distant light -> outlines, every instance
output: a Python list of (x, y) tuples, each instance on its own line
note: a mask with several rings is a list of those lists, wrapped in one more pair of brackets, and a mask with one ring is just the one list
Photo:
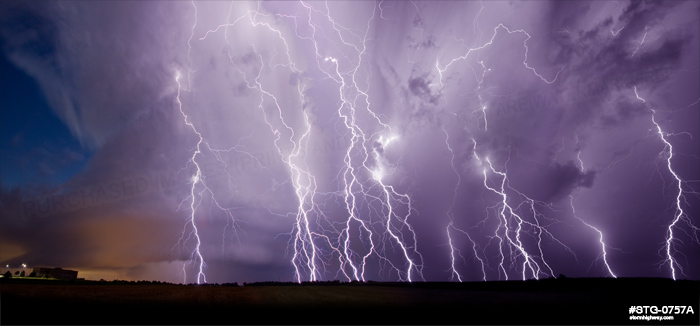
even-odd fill
[(22, 264), (22, 267), (25, 268), (28, 266), (26, 264)]

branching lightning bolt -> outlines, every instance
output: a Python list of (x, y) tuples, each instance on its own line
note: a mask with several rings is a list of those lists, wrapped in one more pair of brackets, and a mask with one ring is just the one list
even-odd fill
[(666, 255), (665, 262), (670, 268), (672, 278), (676, 281), (677, 277), (676, 270), (683, 274), (682, 267), (674, 256), (677, 252), (674, 248), (674, 244), (680, 240), (676, 239), (674, 235), (674, 229), (682, 230), (680, 223), (683, 222), (690, 228), (696, 242), (700, 243), (698, 236), (699, 228), (693, 224), (692, 220), (683, 209), (683, 204), (686, 203), (685, 192), (683, 185), (684, 183), (680, 176), (675, 172), (672, 165), (672, 161), (674, 153), (672, 144), (668, 141), (667, 137), (673, 135), (664, 131), (656, 119), (656, 115), (657, 111), (649, 105), (645, 99), (640, 96), (635, 85), (634, 90), (636, 98), (642, 102), (652, 112), (651, 120), (655, 128), (660, 140), (665, 144), (662, 153), (666, 160), (668, 171), (674, 178), (677, 189), (675, 200), (675, 213), (671, 222), (667, 227), (665, 244), (664, 249)]
[(454, 164), (455, 157), (454, 152), (449, 143), (449, 134), (443, 125), (442, 129), (445, 134), (445, 143), (447, 148), (450, 153), (450, 164), (453, 171), (457, 177), (451, 204), (447, 214), (449, 221), (446, 229), (446, 233), (450, 249), (451, 269), (451, 279), (456, 279), (460, 282), (462, 282), (462, 277), (456, 267), (456, 261), (455, 252), (464, 260), (460, 250), (454, 245), (450, 230), (456, 231), (466, 235), (467, 239), (471, 242), (474, 256), (480, 263), (482, 274), (482, 280), (486, 281), (485, 263), (483, 259), (479, 257), (478, 248), (477, 244), (473, 240), (467, 231), (459, 228), (455, 226), (454, 215), (453, 211), (455, 202), (456, 202), (458, 190), (461, 182), (461, 177)]
[(523, 29), (513, 30), (512, 31), (503, 24), (499, 24), (494, 29), (494, 33), (488, 42), (476, 48), (471, 48), (463, 55), (453, 59), (441, 69), (439, 61), (436, 61), (436, 65), (440, 78), (439, 85), (444, 88), (443, 81), (443, 75), (449, 68), (452, 64), (460, 60), (465, 60), (472, 53), (483, 49), (492, 44), (493, 44), (495, 38), (498, 34), (498, 29), (504, 29), (508, 34), (519, 33), (524, 33), (527, 37), (523, 42), (523, 46), (525, 49), (523, 64), (526, 69), (530, 70), (543, 81), (548, 84), (554, 83), (563, 69), (563, 67), (559, 68), (559, 69), (552, 80), (548, 80), (537, 72), (536, 70), (527, 63), (529, 49), (527, 45), (527, 42), (532, 36)]
[(204, 273), (205, 262), (200, 250), (201, 243), (202, 243), (195, 221), (196, 208), (200, 205), (196, 203), (195, 194), (196, 185), (201, 181), (202, 174), (201, 169), (196, 160), (196, 156), (201, 152), (201, 146), (204, 141), (201, 134), (196, 129), (189, 120), (182, 108), (182, 103), (180, 98), (181, 86), (179, 79), (180, 75), (178, 72), (175, 79), (178, 85), (177, 97), (176, 99), (180, 111), (183, 116), (185, 122), (195, 133), (199, 138), (194, 152), (190, 160), (196, 167), (196, 172), (191, 181), (192, 184), (190, 194), (191, 201), (190, 204), (190, 212), (189, 223), (191, 224), (196, 243), (193, 255), (199, 262), (197, 277), (197, 283), (204, 282), (206, 283), (206, 277)]
[(588, 223), (584, 220), (577, 216), (574, 204), (574, 197), (570, 194), (570, 200), (572, 212), (575, 218), (580, 221), (588, 227), (596, 231), (599, 235), (599, 242), (601, 246), (601, 253), (602, 259), (605, 265), (608, 272), (613, 278), (617, 278), (617, 277), (612, 270), (607, 260), (607, 252), (606, 250), (607, 246), (604, 241), (604, 237), (602, 232), (597, 228)]
[[(574, 199), (573, 195), (569, 195), (572, 212), (574, 217), (580, 221), (588, 227), (596, 231), (599, 235), (599, 242), (601, 246), (601, 253), (599, 256), (603, 261), (609, 274), (614, 278), (618, 278), (617, 277), (612, 270), (607, 260), (607, 246), (604, 241), (604, 236), (602, 232), (597, 228), (587, 222), (581, 218), (577, 215), (574, 203)], [(578, 135), (575, 136), (577, 149), (576, 152), (576, 157), (579, 163), (580, 171), (583, 172), (585, 171), (583, 160), (581, 158), (581, 149), (579, 146), (579, 140)]]

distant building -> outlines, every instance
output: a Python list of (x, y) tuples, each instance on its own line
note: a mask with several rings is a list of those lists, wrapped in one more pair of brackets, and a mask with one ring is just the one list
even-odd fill
[(71, 270), (67, 270), (60, 268), (33, 267), (33, 271), (36, 275), (36, 277), (44, 277), (60, 279), (77, 279), (78, 271)]

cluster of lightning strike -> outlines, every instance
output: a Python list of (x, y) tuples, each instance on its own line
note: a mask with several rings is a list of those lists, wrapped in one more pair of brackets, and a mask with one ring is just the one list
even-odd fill
[[(196, 38), (197, 2), (191, 1), (195, 18), (188, 44), (188, 64), (194, 43), (223, 32), (231, 71), (244, 81), (248, 89), (259, 96), (257, 110), (273, 137), (272, 145), (287, 169), (288, 179), (295, 193), (295, 206), (287, 212), (268, 212), (291, 219), (288, 252), (295, 282), (329, 279), (366, 280), (370, 266), (380, 266), (372, 275), (383, 274), (400, 281), (423, 280), (424, 260), (418, 249), (418, 239), (412, 224), (414, 204), (407, 191), (399, 188), (392, 176), (398, 164), (394, 160), (400, 136), (384, 116), (377, 114), (369, 94), (371, 73), (370, 60), (373, 20), (385, 19), (383, 1), (376, 4), (363, 32), (343, 26), (336, 20), (327, 2), (298, 2), (294, 14), (269, 13), (262, 9), (263, 2), (239, 10), (239, 15), (233, 16), (236, 3), (232, 1), (226, 21)], [(485, 281), (497, 274), (498, 279), (537, 279), (556, 276), (543, 251), (543, 241), (556, 243), (578, 260), (574, 251), (553, 235), (550, 226), (559, 222), (545, 215), (544, 210), (557, 211), (552, 204), (535, 200), (510, 185), (508, 167), (511, 157), (510, 145), (505, 161), (501, 162), (472, 138), (473, 147), (469, 153), (478, 170), (483, 201), (489, 201), (481, 220), (477, 216), (465, 218), (481, 222), (471, 227), (463, 227), (455, 214), (463, 179), (456, 166), (457, 156), (449, 130), (443, 126), (444, 144), (450, 155), (450, 165), (456, 177), (445, 230), (450, 266), (450, 279), (461, 282), (467, 278), (464, 268), (469, 258), (480, 272), (477, 277)], [(203, 132), (186, 112), (198, 109), (184, 105), (183, 92), (193, 90), (192, 77), (196, 70), (188, 68), (186, 89), (181, 82), (181, 72), (176, 74), (177, 104), (183, 121), (195, 135), (197, 142), (188, 163), (195, 170), (190, 179), (189, 195), (180, 206), (187, 204), (189, 215), (180, 239), (181, 243), (195, 242), (190, 261), (195, 266), (197, 283), (206, 282), (205, 241), (197, 222), (204, 197), (225, 214), (236, 229), (233, 209), (225, 207), (207, 183), (201, 160), (209, 153), (225, 167), (221, 153), (234, 151), (254, 157), (241, 149), (240, 142), (228, 149), (212, 148)], [(439, 53), (434, 63), (438, 81), (429, 85), (441, 91), (445, 88), (444, 80), (457, 62), (464, 61), (472, 68), (476, 81), (475, 93), (479, 105), (472, 110), (483, 115), (477, 126), (481, 133), (490, 133), (487, 117), (489, 91), (484, 82), (494, 63), (479, 59), (480, 53), (494, 44), (500, 35), (524, 38), (522, 67), (546, 84), (554, 84), (565, 67), (558, 67), (547, 79), (528, 63), (528, 41), (532, 36), (524, 29), (511, 29), (501, 23), (494, 27), (489, 39), (459, 56), (446, 60)], [(321, 110), (332, 109), (338, 122), (334, 129), (342, 150), (337, 159), (341, 164), (333, 181), (337, 188), (329, 191), (319, 189), (329, 180), (320, 181), (308, 162), (309, 148), (317, 134), (313, 110), (307, 110), (307, 90), (318, 83), (330, 84), (338, 104)], [(685, 232), (698, 241), (698, 229), (684, 210), (686, 192), (682, 179), (672, 168), (673, 147), (656, 119), (656, 113), (635, 90), (635, 95), (652, 113), (652, 121), (664, 146), (663, 155), (677, 186), (674, 217), (668, 226), (664, 248), (666, 260), (674, 280), (683, 270), (676, 257), (677, 231)], [(273, 58), (285, 62), (273, 65), (273, 59), (254, 42), (249, 43), (250, 49), (245, 68), (240, 62), (245, 61), (232, 54), (228, 31), (237, 28), (259, 32), (266, 41), (276, 43)], [(298, 77), (296, 87), (297, 101), (282, 100), (276, 86), (265, 80), (264, 74), (283, 70)], [(573, 218), (598, 234), (599, 254), (609, 276), (617, 278), (608, 259), (608, 247), (603, 231), (577, 215), (573, 196), (569, 196)], [(304, 66), (290, 48), (290, 44), (307, 48), (313, 55), (310, 74), (299, 67)], [(484, 7), (483, 2), (473, 21), (474, 33), (484, 34), (477, 21)], [(487, 230), (486, 242), (478, 241), (476, 231)], [(586, 171), (579, 149), (576, 155), (581, 172)], [(636, 54), (646, 39), (646, 30), (632, 56)], [(468, 63), (474, 59), (480, 66), (480, 74)], [(234, 193), (233, 177), (229, 174), (229, 187)], [(471, 248), (466, 252), (459, 242), (466, 242)], [(323, 76), (321, 81), (309, 77), (317, 74)], [(610, 33), (615, 37), (624, 27)]]
[[(398, 138), (387, 123), (383, 122), (372, 109), (368, 92), (370, 75), (364, 82), (368, 85), (363, 89), (360, 85), (358, 74), (366, 55), (368, 34), (376, 13), (376, 7), (368, 21), (364, 36), (360, 36), (336, 22), (326, 2), (323, 7), (317, 3), (304, 3), (300, 3), (307, 11), (308, 18), (306, 22), (312, 31), (311, 35), (295, 37), (312, 42), (318, 69), (337, 84), (340, 103), (337, 109), (338, 116), (343, 122), (349, 136), (349, 143), (343, 159), (344, 164), (337, 176), (346, 213), (340, 226), (324, 230), (328, 236), (323, 236), (324, 240), (330, 241), (331, 248), (338, 251), (339, 273), (349, 280), (364, 280), (369, 258), (377, 257), (381, 266), (385, 266), (401, 281), (412, 281), (417, 278), (422, 279), (422, 257), (418, 251), (416, 235), (409, 221), (412, 210), (410, 197), (398, 191), (384, 180), (392, 166), (387, 166), (383, 154), (389, 145)], [(330, 25), (332, 30), (322, 31), (325, 37), (337, 36), (334, 41), (347, 50), (341, 58), (321, 55), (322, 48), (316, 38), (321, 24)], [(375, 123), (366, 127), (357, 117), (361, 112), (372, 116)], [(351, 42), (343, 36), (344, 32), (351, 35)], [(352, 237), (353, 229), (358, 232), (360, 236)], [(393, 253), (387, 252), (387, 248), (392, 249)], [(301, 278), (297, 270), (297, 280)]]
[[(535, 200), (510, 186), (508, 178), (507, 166), (510, 160), (511, 151), (509, 146), (507, 158), (502, 170), (495, 168), (489, 156), (482, 158), (478, 153), (477, 142), (472, 138), (474, 144), (473, 151), (473, 156), (482, 168), (484, 188), (496, 195), (501, 200), (487, 209), (495, 212), (498, 219), (498, 224), (492, 238), (497, 239), (500, 260), (498, 265), (499, 277), (508, 280), (511, 273), (518, 272), (523, 280), (530, 278), (538, 279), (542, 277), (555, 277), (553, 270), (547, 261), (542, 246), (543, 236), (548, 237), (569, 252), (578, 262), (578, 259), (572, 249), (567, 246), (553, 235), (541, 221), (545, 217), (537, 208), (555, 209), (552, 204)], [(509, 259), (506, 264), (506, 255)]]
[[(700, 243), (698, 236), (700, 229), (694, 225), (692, 218), (684, 211), (683, 207), (687, 205), (686, 196), (689, 192), (684, 189), (684, 182), (681, 177), (677, 174), (673, 168), (672, 161), (674, 154), (673, 146), (668, 139), (669, 136), (674, 136), (675, 134), (664, 132), (656, 118), (657, 111), (647, 103), (645, 99), (639, 95), (636, 85), (634, 91), (636, 99), (642, 102), (651, 112), (651, 121), (660, 140), (664, 143), (664, 147), (660, 155), (665, 158), (667, 169), (675, 181), (676, 193), (674, 205), (675, 211), (672, 221), (668, 225), (666, 231), (666, 236), (662, 250), (665, 254), (664, 264), (668, 265), (673, 279), (677, 279), (677, 272), (684, 275), (682, 266), (674, 255), (682, 254), (675, 249), (676, 244), (681, 241), (675, 236), (674, 231), (684, 232), (690, 235), (696, 242)], [(690, 190), (690, 193), (697, 195), (698, 194)]]
[[(449, 134), (443, 126), (442, 130), (445, 134), (445, 144), (451, 155), (451, 167), (457, 177), (452, 204), (448, 212), (448, 224), (446, 229), (451, 261), (451, 278), (461, 282), (463, 277), (456, 265), (457, 256), (463, 261), (467, 261), (455, 244), (452, 235), (454, 231), (464, 235), (471, 244), (474, 260), (478, 262), (481, 272), (481, 279), (486, 281), (488, 265), (487, 248), (491, 242), (495, 242), (498, 253), (498, 262), (497, 266), (498, 278), (508, 280), (515, 272), (522, 279), (546, 277), (555, 277), (553, 270), (545, 258), (542, 246), (543, 237), (547, 237), (561, 246), (578, 260), (574, 251), (558, 239), (539, 221), (544, 217), (537, 207), (553, 208), (551, 204), (537, 201), (510, 186), (508, 179), (507, 165), (510, 158), (510, 150), (502, 172), (496, 169), (488, 156), (482, 158), (479, 154), (476, 140), (472, 138), (473, 146), (472, 155), (483, 174), (483, 188), (496, 195), (499, 200), (493, 205), (487, 208), (486, 217), (480, 224), (484, 224), (494, 216), (497, 221), (497, 225), (486, 246), (479, 246), (473, 239), (468, 231), (456, 226), (453, 213), (453, 208), (461, 181), (461, 177), (454, 165), (455, 153), (449, 142)], [(495, 215), (488, 214), (493, 211)]]
[[(364, 36), (360, 36), (336, 22), (327, 3), (308, 3), (299, 1), (304, 14), (290, 15), (264, 13), (259, 2), (256, 9), (248, 9), (235, 20), (232, 16), (235, 1), (231, 5), (227, 21), (198, 38), (202, 40), (216, 33), (224, 32), (231, 68), (239, 74), (250, 89), (261, 94), (258, 108), (274, 139), (273, 143), (282, 162), (288, 167), (289, 177), (296, 196), (297, 206), (294, 212), (285, 213), (269, 212), (277, 215), (295, 217), (288, 246), (294, 271), (294, 278), (297, 282), (322, 280), (328, 275), (328, 266), (338, 266), (337, 272), (331, 272), (332, 278), (344, 277), (348, 280), (366, 280), (367, 265), (372, 261), (380, 266), (379, 273), (385, 273), (401, 281), (424, 280), (422, 273), (423, 259), (418, 250), (416, 233), (409, 221), (413, 210), (410, 196), (398, 190), (387, 180), (394, 167), (384, 154), (399, 137), (373, 110), (368, 92), (370, 75), (365, 81), (358, 80), (367, 48), (367, 40), (374, 14), (369, 18)], [(295, 38), (298, 43), (313, 46), (318, 70), (336, 84), (339, 104), (336, 110), (347, 131), (339, 136), (347, 142), (343, 164), (336, 178), (338, 191), (320, 193), (313, 173), (306, 162), (309, 144), (314, 136), (314, 129), (305, 108), (305, 86), (312, 82), (303, 78), (296, 84), (301, 106), (279, 101), (272, 87), (261, 80), (261, 75), (269, 70), (286, 69), (302, 77), (289, 48), (289, 38)], [(273, 66), (267, 64), (263, 53), (257, 51), (255, 44), (251, 43), (252, 52), (258, 60), (257, 74), (240, 68), (230, 50), (228, 30), (249, 23), (246, 27), (264, 31), (273, 41), (282, 43), (286, 63)], [(189, 199), (191, 215), (187, 221), (196, 244), (192, 260), (198, 264), (197, 282), (206, 281), (204, 257), (200, 248), (202, 240), (197, 228), (195, 214), (200, 203), (197, 195), (207, 192), (215, 199), (214, 194), (204, 181), (198, 160), (203, 148), (216, 153), (221, 150), (212, 149), (181, 107), (179, 74), (177, 102), (184, 121), (199, 139), (190, 161), (195, 167)], [(334, 196), (341, 199), (345, 210), (344, 216), (329, 216), (317, 196)], [(348, 49), (341, 58), (321, 55), (328, 50), (317, 39), (317, 33), (322, 33), (324, 37), (333, 37), (333, 42)], [(303, 126), (297, 126), (284, 120), (290, 111), (302, 114)], [(275, 21), (293, 22), (293, 32), (276, 26)], [(375, 120), (371, 123), (358, 119), (357, 114), (369, 114)], [(301, 35), (298, 28), (305, 23), (312, 32)], [(196, 22), (196, 17), (188, 44), (191, 52)], [(271, 116), (264, 107), (273, 107), (276, 113)], [(195, 17), (198, 5), (192, 1)], [(363, 89), (361, 82), (368, 84)]]
[[(508, 279), (512, 270), (518, 271), (524, 280), (530, 277), (537, 279), (541, 276), (554, 276), (553, 270), (545, 259), (541, 244), (543, 233), (559, 244), (576, 257), (574, 252), (550, 233), (545, 226), (540, 224), (539, 217), (545, 217), (536, 210), (537, 206), (551, 208), (550, 204), (540, 203), (509, 186), (507, 167), (510, 156), (510, 151), (502, 169), (496, 169), (488, 156), (483, 158), (478, 155), (476, 139), (474, 145), (473, 156), (483, 168), (483, 187), (501, 198), (501, 202), (490, 208), (497, 213), (499, 223), (492, 237), (497, 242), (500, 261), (498, 265), (499, 276)], [(656, 113), (637, 92), (636, 86), (634, 90), (637, 98), (644, 103), (652, 113), (652, 121), (660, 138), (665, 145), (662, 153), (666, 160), (668, 171), (673, 177), (677, 186), (674, 217), (667, 228), (665, 244), (663, 249), (666, 257), (664, 262), (669, 266), (672, 278), (676, 280), (677, 272), (684, 273), (675, 255), (681, 254), (673, 247), (680, 241), (674, 235), (674, 231), (683, 231), (698, 243), (698, 229), (682, 207), (687, 204), (682, 179), (672, 168), (673, 147), (667, 138), (670, 134), (664, 132), (656, 119)], [(524, 67), (530, 70), (545, 83), (550, 84), (555, 82), (563, 68), (559, 69), (551, 80), (546, 79), (527, 63), (528, 57), (527, 41), (531, 36), (524, 30), (512, 30), (500, 23), (493, 29), (494, 33), (487, 42), (477, 47), (470, 48), (464, 55), (454, 58), (444, 65), (437, 61), (435, 66), (439, 77), (439, 86), (443, 88), (443, 76), (454, 62), (465, 60), (472, 54), (478, 55), (481, 51), (492, 44), (501, 29), (509, 34), (522, 33), (526, 35), (523, 45), (525, 54), (523, 62)], [(481, 264), (482, 278), (486, 280), (485, 267), (486, 260), (484, 249), (476, 245), (467, 231), (456, 227), (452, 209), (454, 200), (448, 212), (448, 224), (446, 229), (451, 265), (451, 278), (461, 281), (463, 277), (457, 269), (456, 262), (458, 257), (464, 260), (461, 251), (454, 244), (453, 234), (457, 231), (467, 236), (474, 250), (474, 256)], [(608, 260), (608, 250), (612, 249), (605, 243), (603, 232), (577, 215), (574, 203), (574, 197), (570, 195), (570, 205), (574, 217), (589, 228), (597, 232), (600, 245), (600, 253), (598, 258), (602, 260), (609, 275), (614, 278), (618, 278)], [(491, 70), (481, 61), (476, 58), (482, 69), (481, 77), (475, 71), (478, 106), (474, 111), (481, 111), (483, 116), (483, 131), (488, 133), (488, 122), (486, 116), (486, 106), (482, 97), (484, 76)], [(454, 166), (455, 154), (449, 143), (449, 133), (443, 128), (446, 138), (445, 144), (451, 155), (451, 162), (453, 170), (458, 177), (454, 192), (455, 198), (461, 179)], [(581, 172), (586, 171), (579, 149), (576, 155)], [(643, 44), (647, 35), (647, 28), (632, 55), (633, 57)], [(527, 236), (536, 238), (528, 244), (522, 239)], [(616, 31), (611, 31), (614, 37), (623, 27)], [(474, 22), (476, 32), (478, 15)], [(529, 212), (523, 212), (522, 208), (529, 208)], [(530, 228), (530, 231), (523, 231), (524, 227)]]
[[(546, 260), (542, 247), (543, 235), (560, 245), (577, 259), (575, 253), (567, 246), (553, 235), (539, 220), (544, 216), (538, 211), (538, 207), (552, 208), (551, 204), (536, 201), (509, 186), (505, 162), (503, 173), (494, 167), (489, 157), (481, 158), (477, 151), (477, 141), (473, 139), (473, 156), (483, 169), (483, 184), (485, 189), (498, 196), (502, 200), (487, 209), (487, 217), (482, 223), (486, 222), (490, 212), (496, 212), (498, 224), (491, 238), (497, 243), (498, 255), (498, 278), (508, 280), (514, 272), (519, 273), (522, 279), (546, 277), (554, 277), (554, 272)], [(455, 153), (449, 143), (449, 134), (443, 125), (446, 146), (451, 156), (451, 166), (457, 177), (452, 203), (448, 212), (448, 223), (446, 230), (450, 256), (451, 279), (462, 282), (463, 277), (456, 264), (458, 256), (462, 261), (466, 260), (455, 243), (452, 234), (456, 232), (465, 236), (471, 244), (474, 260), (478, 262), (481, 272), (481, 279), (487, 280), (487, 267), (488, 261), (486, 254), (487, 246), (482, 247), (477, 244), (467, 230), (457, 227), (454, 220), (453, 207), (456, 200), (461, 178), (454, 165)], [(550, 81), (528, 64), (528, 49), (527, 41), (532, 37), (523, 29), (511, 30), (502, 23), (493, 28), (493, 34), (489, 40), (480, 46), (471, 48), (462, 55), (451, 60), (443, 66), (438, 59), (435, 65), (439, 78), (438, 87), (443, 88), (443, 76), (455, 62), (467, 59), (473, 52), (478, 56), (480, 51), (492, 45), (500, 31), (504, 31), (508, 34), (523, 34), (527, 37), (523, 42), (524, 55), (523, 66), (546, 84), (553, 84), (565, 67), (560, 67)], [(473, 111), (481, 111), (483, 119), (483, 131), (488, 133), (487, 106), (482, 95), (488, 92), (483, 86), (484, 78), (491, 69), (477, 57), (477, 63), (482, 67), (480, 76), (474, 71), (477, 84), (476, 91), (480, 106)], [(478, 19), (481, 9), (474, 18), (474, 34), (479, 29)]]

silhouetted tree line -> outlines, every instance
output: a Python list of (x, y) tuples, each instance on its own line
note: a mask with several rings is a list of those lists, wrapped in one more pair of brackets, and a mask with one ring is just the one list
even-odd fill
[(239, 284), (235, 282), (233, 283), (220, 283), (222, 284), (216, 283), (206, 283), (200, 284), (192, 283), (184, 284), (187, 286), (191, 286), (210, 287), (237, 287), (240, 285)]
[[(25, 271), (15, 271), (14, 276), (23, 277), (25, 277), (26, 276)], [(9, 270), (4, 273), (2, 273), (3, 277), (8, 278), (12, 278), (13, 276), (13, 274)], [(36, 273), (35, 272), (31, 272), (29, 275), (29, 277), (36, 277)]]
[(134, 285), (141, 284), (166, 285), (172, 285), (195, 286), (220, 287), (237, 287), (240, 285), (236, 282), (232, 283), (206, 283), (202, 284), (190, 283), (185, 284), (181, 283), (173, 283), (162, 281), (149, 281), (143, 280), (135, 281), (119, 280), (107, 281), (102, 279), (98, 282), (102, 283), (119, 284), (125, 285), (124, 284)]
[(243, 286), (334, 286), (352, 284), (366, 284), (360, 281), (342, 282), (338, 280), (332, 280), (330, 281), (304, 281), (300, 283), (296, 282), (290, 282), (268, 281), (248, 283), (243, 283)]
[[(207, 283), (203, 284), (189, 283), (173, 283), (162, 281), (152, 280), (154, 281), (140, 280), (136, 281), (132, 280), (121, 280), (117, 279), (110, 281), (103, 279), (96, 281), (86, 280), (83, 278), (75, 280), (59, 280), (62, 282), (73, 283), (78, 282), (88, 284), (103, 284), (126, 285), (141, 285), (145, 284), (158, 285), (180, 285), (189, 286), (212, 287), (228, 287), (251, 286), (328, 286), (351, 285), (360, 285), (385, 284), (372, 281), (368, 281), (366, 282), (354, 280), (349, 282), (337, 280), (321, 281), (311, 281), (295, 282), (287, 281), (283, 282), (279, 281), (271, 281), (253, 282), (249, 283), (245, 282), (241, 284), (236, 282), (230, 283)], [(4, 278), (8, 279), (13, 277), (12, 272), (8, 271), (3, 274)], [(32, 277), (36, 277), (36, 273), (32, 272), (29, 276)], [(19, 271), (16, 272), (14, 276), (19, 276)], [(20, 276), (24, 277), (24, 271)]]
[(109, 282), (103, 279), (99, 281), (103, 283), (120, 284), (157, 284), (172, 285), (176, 283), (171, 283), (162, 281), (152, 280), (154, 281), (140, 280), (136, 281), (132, 280), (129, 281), (125, 280), (118, 280), (109, 281)]

